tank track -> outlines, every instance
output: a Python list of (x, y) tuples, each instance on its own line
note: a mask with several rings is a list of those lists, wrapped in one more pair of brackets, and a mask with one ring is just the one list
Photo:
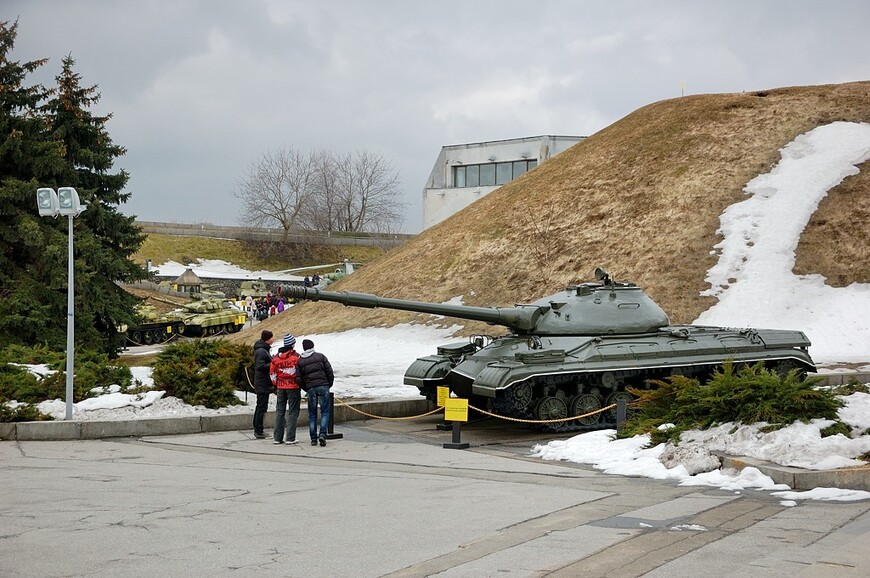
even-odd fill
[[(611, 412), (603, 412), (605, 417), (596, 424), (588, 425), (581, 424), (574, 421), (567, 421), (559, 423), (540, 423), (524, 424), (534, 429), (549, 433), (557, 433), (586, 432), (604, 429), (614, 429), (616, 425), (616, 419), (609, 419)], [(492, 405), (492, 412), (501, 416), (518, 419), (531, 420), (538, 420), (532, 412), (531, 407), (534, 407), (534, 403), (525, 408), (519, 409), (507, 398), (498, 398)], [(540, 400), (532, 400), (536, 402)]]

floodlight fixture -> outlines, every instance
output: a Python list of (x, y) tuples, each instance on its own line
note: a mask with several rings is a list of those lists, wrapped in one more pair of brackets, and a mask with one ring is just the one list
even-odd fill
[(50, 216), (56, 218), (59, 214), (59, 202), (57, 193), (51, 188), (39, 188), (37, 191), (37, 204), (40, 216)]
[(59, 187), (57, 194), (60, 215), (66, 215), (77, 216), (86, 209), (86, 205), (83, 205), (80, 201), (76, 189), (71, 187)]

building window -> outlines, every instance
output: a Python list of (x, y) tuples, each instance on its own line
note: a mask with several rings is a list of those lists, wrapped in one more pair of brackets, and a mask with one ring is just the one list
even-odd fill
[(458, 188), (462, 188), (466, 187), (466, 167), (462, 166), (454, 167), (454, 187)]
[(510, 162), (489, 163), (474, 165), (457, 166), (453, 167), (453, 188), (465, 188), (483, 186), (492, 186), (503, 185), (520, 176), (537, 165), (537, 160), (523, 160)]
[(502, 163), (496, 163), (496, 184), (501, 185), (505, 184), (511, 180), (512, 180), (512, 163), (508, 162)]
[(480, 186), (495, 186), (496, 182), (495, 175), (495, 163), (486, 164), (480, 165)]

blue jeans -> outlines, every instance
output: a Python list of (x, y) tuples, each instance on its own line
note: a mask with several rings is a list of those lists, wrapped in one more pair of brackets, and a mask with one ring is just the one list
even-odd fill
[[(308, 397), (309, 432), (312, 440), (325, 437), (328, 431), (328, 427), (330, 415), (329, 386), (320, 386), (309, 389), (307, 393)], [(317, 420), (317, 410), (319, 404), (321, 416), (320, 421), (320, 430), (318, 435)]]
[[(286, 440), (290, 442), (295, 441), (296, 437), (296, 427), (300, 411), (301, 392), (299, 388), (294, 389), (277, 389), (277, 399), (275, 424), (273, 434), (274, 440), (279, 442), (285, 440), (285, 428), (286, 430)], [(289, 415), (285, 423), (285, 407), (289, 406)]]

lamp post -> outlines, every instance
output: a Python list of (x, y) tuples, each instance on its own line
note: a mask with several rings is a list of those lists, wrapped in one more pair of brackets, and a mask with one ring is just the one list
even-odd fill
[(74, 269), (73, 246), (73, 219), (86, 209), (87, 205), (81, 204), (76, 190), (71, 187), (60, 187), (56, 193), (53, 188), (38, 188), (37, 193), (37, 203), (40, 216), (50, 216), (55, 218), (59, 215), (64, 215), (68, 217), (68, 274), (67, 319), (66, 370), (66, 410), (65, 419), (72, 420), (74, 361)]

